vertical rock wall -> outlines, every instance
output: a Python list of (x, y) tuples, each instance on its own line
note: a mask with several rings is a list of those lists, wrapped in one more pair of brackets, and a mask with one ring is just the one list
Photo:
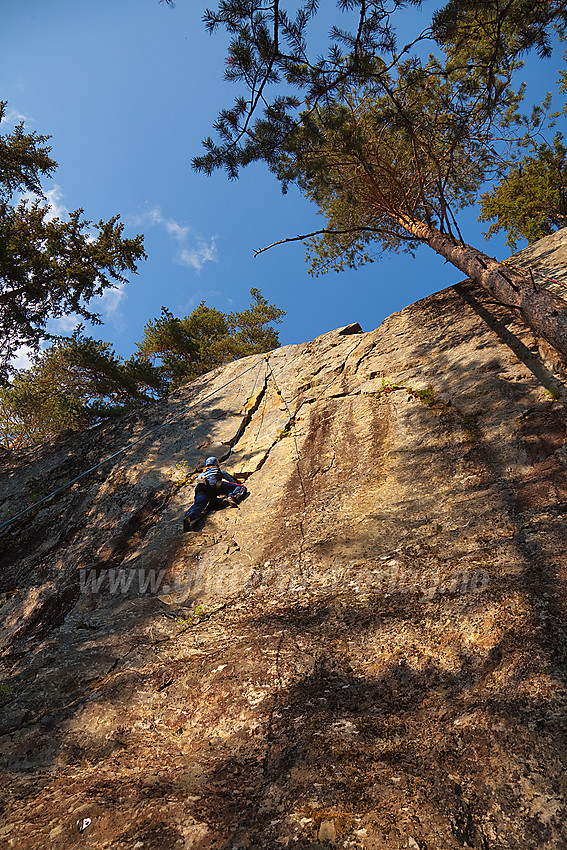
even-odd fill
[[(1, 522), (87, 469), (106, 462), (5, 530), (0, 566), (2, 841), (7, 848), (191, 848), (462, 848), (565, 848), (566, 542), (563, 511), (567, 500), (565, 382), (524, 327), (468, 284), (440, 292), (393, 315), (370, 334), (352, 325), (308, 343), (236, 362), (182, 389), (167, 401), (117, 423), (28, 454), (3, 459)], [(213, 512), (199, 534), (182, 534), (182, 514), (191, 501), (195, 473), (209, 453), (225, 458), (229, 469), (245, 478), (251, 495), (238, 509)]]

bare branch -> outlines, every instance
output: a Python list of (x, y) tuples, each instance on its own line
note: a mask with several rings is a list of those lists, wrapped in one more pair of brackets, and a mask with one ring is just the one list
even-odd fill
[[(278, 245), (305, 240), (320, 235), (344, 235), (356, 233), (362, 233), (366, 232), (378, 234), (384, 234), (386, 231), (382, 228), (376, 228), (360, 226), (337, 230), (323, 229), (304, 234), (286, 238), (276, 241), (267, 246), (254, 250), (254, 257)], [(419, 242), (423, 242), (424, 240), (414, 236), (414, 241)]]

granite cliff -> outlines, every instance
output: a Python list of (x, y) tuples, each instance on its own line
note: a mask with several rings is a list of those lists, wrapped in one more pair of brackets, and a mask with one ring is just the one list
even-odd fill
[[(567, 751), (566, 383), (561, 361), (510, 313), (465, 281), (408, 307), (367, 334), (354, 324), (311, 341), (233, 363), (188, 385), (162, 403), (86, 433), (65, 435), (46, 447), (1, 456), (0, 524), (34, 504), (35, 508), (1, 530), (0, 843), (9, 848), (172, 848), (319, 848), (450, 850), (567, 847), (565, 758)], [(182, 516), (192, 497), (192, 483), (205, 455), (216, 454), (247, 483), (251, 495), (238, 509), (213, 512), (200, 534), (182, 534)], [(553, 244), (544, 240), (536, 264), (553, 254)]]

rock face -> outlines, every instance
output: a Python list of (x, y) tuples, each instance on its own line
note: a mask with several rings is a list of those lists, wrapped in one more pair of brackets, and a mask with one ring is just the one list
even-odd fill
[[(563, 514), (567, 500), (565, 382), (525, 327), (468, 283), (444, 290), (395, 314), (369, 334), (352, 325), (311, 342), (239, 361), (208, 375), (141, 413), (38, 450), (2, 458), (1, 523), (35, 502), (36, 507), (4, 529), (0, 571), (2, 846), (17, 848), (195, 848), (365, 848), (369, 849), (566, 848), (566, 537)], [(251, 495), (237, 510), (214, 511), (199, 534), (182, 534), (182, 514), (192, 499), (192, 482), (206, 455), (216, 454), (246, 480)], [(40, 499), (88, 470), (86, 475), (45, 503)]]

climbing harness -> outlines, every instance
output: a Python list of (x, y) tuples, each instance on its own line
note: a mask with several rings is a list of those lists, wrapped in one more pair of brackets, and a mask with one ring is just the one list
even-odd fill
[[(36, 510), (42, 505), (48, 502), (91, 473), (95, 471), (141, 442), (148, 436), (181, 417), (187, 411), (185, 410), (167, 418), (161, 423), (147, 431), (138, 438), (129, 443), (42, 498), (0, 524), (0, 533), (31, 511)], [(291, 412), (287, 403), (283, 397), (277, 383), (273, 370), (269, 361), (270, 353), (263, 356), (258, 368), (250, 398), (253, 398), (260, 373), (264, 364), (272, 377), (278, 393), (282, 399), (291, 417)], [(202, 398), (200, 403), (212, 397), (220, 391), (241, 378), (257, 366), (253, 363), (241, 373)], [(230, 451), (224, 463), (230, 458), (234, 446), (238, 441), (239, 437), (245, 426), (248, 413), (245, 413), (242, 424), (230, 447)], [(298, 459), (300, 455), (295, 435), (293, 433)], [(351, 352), (347, 352), (345, 360), (349, 357)], [(303, 481), (300, 482), (303, 490)], [(352, 350), (358, 346), (355, 345)]]
[[(179, 413), (174, 414), (158, 425), (147, 431), (140, 437), (124, 446), (106, 458), (91, 467), (36, 502), (30, 505), (12, 517), (0, 524), (0, 532), (31, 511), (36, 509), (41, 505), (51, 501), (55, 496), (64, 491), (83, 478), (92, 472), (100, 468), (111, 460), (117, 457), (142, 441), (148, 436), (166, 425), (170, 424), (183, 415), (187, 411), (185, 410)], [(238, 380), (254, 368), (257, 365), (254, 363), (245, 370), (239, 375), (217, 388), (200, 400), (200, 403), (210, 398), (226, 387)], [(263, 357), (254, 386), (255, 387), (259, 373), (265, 359)], [(190, 408), (194, 405), (189, 405), (189, 410)]]

